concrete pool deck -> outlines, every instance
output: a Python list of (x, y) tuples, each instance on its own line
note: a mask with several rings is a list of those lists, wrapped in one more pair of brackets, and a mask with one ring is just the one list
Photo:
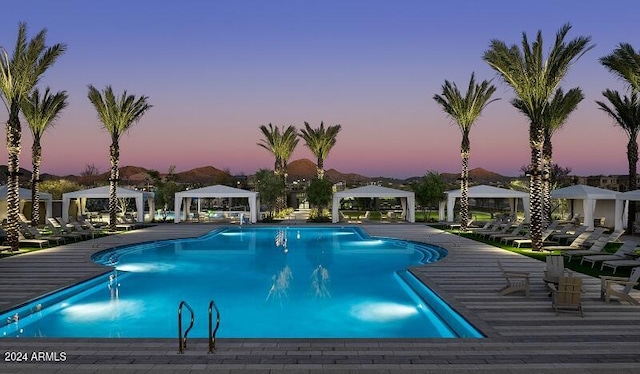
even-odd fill
[[(150, 372), (281, 373), (368, 372), (375, 373), (480, 373), (563, 373), (567, 371), (595, 373), (640, 373), (640, 307), (614, 301), (607, 303), (600, 300), (599, 279), (584, 276), (584, 319), (574, 312), (555, 315), (542, 278), (545, 263), (488, 245), (463, 238), (420, 224), (368, 224), (360, 226), (372, 235), (399, 238), (431, 243), (446, 248), (450, 253), (442, 261), (410, 269), (488, 337), (481, 339), (218, 339), (216, 352), (208, 355), (206, 339), (192, 339), (185, 354), (178, 354), (178, 339), (96, 339), (10, 338), (0, 339), (0, 373), (58, 372), (63, 373), (141, 373)], [(120, 234), (56, 247), (0, 260), (0, 310), (5, 310), (38, 296), (109, 271), (93, 263), (90, 258), (92, 254), (111, 247), (174, 238), (198, 236), (220, 226), (204, 224), (165, 224)], [(532, 276), (531, 294), (528, 299), (519, 293), (501, 297), (497, 292), (504, 284), (496, 263), (499, 258), (509, 270), (530, 271)], [(17, 352), (28, 354), (29, 362), (11, 362)]]

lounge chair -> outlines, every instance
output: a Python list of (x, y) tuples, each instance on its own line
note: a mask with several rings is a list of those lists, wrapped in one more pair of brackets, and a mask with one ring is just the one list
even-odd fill
[(606, 254), (603, 252), (605, 247), (609, 241), (609, 237), (601, 237), (588, 248), (590, 249), (578, 250), (562, 251), (561, 255), (567, 258), (569, 262), (575, 258), (592, 255)]
[(21, 231), (18, 231), (19, 237), (19, 244), (36, 245), (42, 249), (44, 245), (50, 246), (50, 242), (48, 240), (40, 239), (30, 239), (25, 237)]
[(619, 267), (633, 267), (640, 266), (640, 260), (634, 260), (630, 259), (628, 260), (613, 260), (603, 261), (603, 262), (601, 266), (601, 270), (604, 270), (604, 267), (608, 267), (612, 268), (612, 272), (615, 273)]
[(490, 221), (485, 222), (485, 223), (483, 226), (474, 228), (469, 228), (469, 231), (476, 232), (482, 231), (484, 230), (488, 230), (498, 224), (499, 224), (500, 220), (499, 219), (495, 219)]
[(609, 303), (612, 296), (628, 302), (634, 305), (640, 305), (640, 301), (631, 297), (630, 292), (640, 279), (640, 267), (636, 267), (631, 272), (630, 277), (626, 278), (622, 277), (600, 276), (601, 280), (601, 298)]
[(523, 233), (523, 232), (526, 228), (526, 226), (523, 221), (517, 225), (517, 226), (513, 227), (511, 231), (509, 232), (493, 234), (489, 235), (488, 237), (490, 240), (497, 241), (504, 237), (507, 237), (516, 236)]
[(511, 223), (506, 223), (506, 224), (499, 226), (497, 230), (488, 231), (482, 232), (474, 232), (474, 233), (483, 238), (487, 238), (491, 236), (491, 235), (502, 234), (506, 234), (512, 227)]
[[(622, 230), (617, 230), (606, 236), (603, 236), (608, 239), (608, 243), (613, 243), (618, 242), (620, 238), (625, 232), (625, 230), (621, 229)], [(600, 235), (600, 237), (593, 239), (595, 238), (588, 238), (585, 242), (585, 244), (590, 245), (590, 243), (593, 243), (601, 237), (604, 235)]]
[(586, 249), (582, 246), (584, 242), (591, 234), (590, 232), (583, 232), (568, 245), (561, 245), (543, 246), (543, 250), (548, 251), (557, 251)]
[(49, 241), (50, 245), (54, 242), (56, 245), (65, 244), (66, 242), (65, 238), (63, 237), (52, 235), (42, 235), (38, 229), (31, 226), (27, 226), (22, 229), (22, 232), (25, 237), (29, 239), (40, 239)]
[(609, 261), (624, 260), (628, 260), (631, 253), (635, 251), (637, 246), (638, 246), (638, 242), (632, 241), (625, 241), (622, 246), (617, 249), (615, 253), (611, 254), (603, 254), (599, 255), (583, 256), (580, 263), (582, 265), (586, 263), (591, 263), (591, 267), (593, 268), (597, 262)]
[(570, 232), (563, 234), (552, 234), (550, 238), (551, 240), (556, 241), (560, 244), (564, 243), (569, 244), (586, 231), (587, 227), (587, 226), (580, 225), (575, 228), (572, 232)]
[(583, 312), (581, 303), (582, 285), (582, 279), (577, 277), (567, 276), (560, 276), (558, 280), (558, 286), (550, 282), (548, 285), (552, 292), (552, 305), (557, 316), (559, 311), (576, 311), (580, 313), (581, 317), (583, 317)]
[(546, 283), (558, 284), (558, 281), (561, 276), (567, 276), (571, 273), (565, 268), (564, 263), (564, 257), (559, 255), (547, 255), (546, 258), (546, 267), (544, 271), (543, 281)]
[(369, 222), (370, 215), (370, 211), (366, 211), (364, 215), (363, 216), (359, 216), (358, 219), (360, 223), (367, 222)]
[[(452, 223), (444, 223), (449, 227), (447, 228), (451, 230), (456, 229), (461, 229), (461, 223), (458, 223), (454, 222)], [(472, 218), (467, 221), (467, 229), (474, 221), (474, 219)]]
[(503, 288), (499, 291), (501, 295), (506, 295), (511, 293), (520, 291), (524, 291), (526, 297), (529, 297), (530, 276), (529, 272), (511, 271), (505, 270), (501, 262), (498, 259), (498, 266), (501, 272), (507, 283)]
[[(542, 238), (541, 238), (543, 243), (552, 244), (558, 244), (554, 242), (552, 243), (547, 241), (553, 233), (565, 232), (574, 226), (569, 224), (564, 226), (560, 231), (552, 228), (543, 231)], [(531, 244), (532, 240), (529, 238), (524, 236), (516, 239), (512, 239), (505, 241), (505, 245), (509, 241), (513, 241), (513, 247), (521, 248), (523, 244)]]

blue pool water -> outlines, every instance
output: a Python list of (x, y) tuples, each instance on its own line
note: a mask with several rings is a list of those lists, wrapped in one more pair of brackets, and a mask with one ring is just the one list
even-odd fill
[[(172, 338), (178, 335), (177, 307), (184, 300), (194, 309), (195, 323), (190, 337), (207, 337), (209, 301), (214, 300), (221, 312), (221, 324), (217, 336), (231, 338), (333, 338), (482, 337), (478, 332), (405, 269), (410, 266), (436, 261), (446, 254), (444, 250), (413, 242), (370, 237), (359, 228), (329, 228), (237, 227), (219, 229), (199, 238), (156, 242), (105, 251), (94, 256), (95, 262), (114, 267), (110, 274), (35, 301), (0, 316), (0, 337), (107, 337)], [(189, 314), (185, 308), (183, 312), (184, 324), (188, 325)]]

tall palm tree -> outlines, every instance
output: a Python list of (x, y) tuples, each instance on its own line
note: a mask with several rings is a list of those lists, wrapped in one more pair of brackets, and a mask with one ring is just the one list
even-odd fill
[(111, 165), (109, 183), (110, 181), (109, 205), (110, 219), (109, 226), (110, 230), (115, 231), (116, 227), (116, 218), (118, 202), (117, 195), (117, 188), (119, 177), (119, 162), (120, 152), (119, 141), (121, 136), (128, 131), (135, 122), (139, 121), (144, 114), (152, 107), (148, 102), (148, 97), (144, 96), (137, 98), (133, 95), (128, 95), (125, 90), (119, 98), (114, 95), (112, 87), (108, 86), (101, 92), (91, 85), (88, 86), (88, 98), (93, 105), (103, 126), (109, 133), (111, 137), (110, 154), (110, 159)]
[[(600, 109), (613, 118), (617, 125), (625, 131), (628, 137), (627, 152), (629, 179), (628, 191), (637, 189), (637, 176), (638, 150), (637, 138), (640, 131), (640, 98), (637, 91), (632, 91), (630, 95), (621, 97), (617, 91), (608, 89), (603, 92), (603, 96), (610, 102), (611, 106), (601, 101), (596, 101)], [(633, 229), (635, 218), (636, 209), (635, 204), (629, 204), (627, 233), (633, 234)]]
[[(565, 94), (562, 88), (558, 88), (549, 103), (548, 109), (545, 111), (544, 128), (544, 144), (542, 154), (542, 176), (543, 203), (542, 205), (543, 213), (542, 217), (543, 221), (543, 227), (546, 227), (550, 221), (551, 209), (551, 179), (553, 159), (553, 153), (552, 138), (553, 134), (563, 126), (572, 112), (576, 109), (578, 105), (584, 98), (582, 91), (578, 88), (571, 89)], [(526, 109), (521, 99), (513, 99), (513, 105), (520, 110), (526, 115)]]
[(600, 58), (600, 63), (608, 69), (608, 70), (627, 82), (632, 89), (636, 91), (640, 91), (640, 53), (637, 53), (629, 43), (621, 43), (611, 54)]
[(530, 178), (531, 227), (530, 234), (533, 250), (542, 251), (543, 206), (542, 201), (543, 152), (544, 142), (545, 114), (549, 107), (551, 98), (573, 63), (593, 47), (589, 45), (592, 38), (583, 36), (565, 42), (565, 38), (572, 26), (566, 24), (557, 32), (555, 42), (546, 59), (543, 55), (543, 47), (542, 32), (538, 31), (536, 39), (530, 44), (525, 32), (522, 37), (521, 48), (516, 45), (508, 46), (501, 40), (492, 40), (489, 49), (484, 53), (483, 58), (514, 91), (520, 103), (512, 102), (529, 119), (529, 142), (531, 150)]
[(32, 150), (32, 214), (31, 221), (33, 226), (37, 226), (40, 220), (39, 203), (39, 189), (40, 167), (42, 159), (42, 151), (41, 140), (45, 131), (53, 126), (54, 122), (59, 116), (62, 110), (67, 107), (68, 103), (67, 101), (68, 97), (66, 91), (61, 91), (54, 94), (50, 94), (50, 89), (47, 87), (42, 97), (37, 87), (33, 92), (21, 105), (22, 111), (25, 118), (31, 131), (33, 139)]
[(470, 132), (473, 125), (480, 116), (484, 108), (489, 104), (500, 99), (490, 99), (496, 89), (489, 81), (485, 80), (476, 85), (474, 72), (472, 73), (466, 94), (463, 96), (455, 84), (446, 80), (442, 88), (442, 95), (435, 94), (433, 99), (441, 106), (443, 110), (459, 127), (462, 133), (461, 150), (462, 166), (460, 182), (461, 187), (460, 214), (461, 230), (466, 232), (469, 219), (469, 200), (468, 196), (469, 180)]
[[(275, 174), (281, 178), (286, 193), (286, 186), (288, 161), (299, 141), (298, 134), (296, 128), (290, 125), (286, 128), (280, 128), (269, 123), (268, 127), (263, 125), (259, 127), (264, 137), (256, 144), (269, 151), (275, 157), (274, 170)], [(282, 210), (286, 204), (286, 196), (282, 196), (277, 203), (277, 209)]]
[(320, 127), (316, 129), (312, 128), (307, 122), (304, 121), (305, 129), (300, 130), (300, 137), (304, 139), (306, 143), (306, 145), (317, 158), (317, 179), (324, 179), (324, 160), (327, 158), (330, 151), (336, 143), (338, 134), (341, 130), (341, 125), (337, 125), (329, 126), (325, 129), (322, 121)]
[(21, 151), (21, 138), (22, 130), (19, 115), (21, 110), (20, 105), (28, 96), (47, 70), (67, 48), (64, 44), (56, 44), (49, 47), (45, 46), (47, 30), (43, 29), (31, 39), (27, 41), (26, 32), (26, 24), (19, 23), (17, 41), (11, 58), (4, 49), (0, 49), (0, 92), (4, 103), (9, 115), (6, 125), (7, 165), (8, 169), (7, 184), (7, 215), (8, 221), (7, 240), (13, 251), (17, 251), (19, 246), (19, 158)]

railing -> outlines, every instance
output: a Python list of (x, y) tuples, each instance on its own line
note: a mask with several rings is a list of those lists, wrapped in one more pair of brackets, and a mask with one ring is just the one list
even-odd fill
[[(209, 320), (209, 333), (208, 337), (209, 343), (209, 349), (208, 353), (212, 353), (215, 349), (215, 341), (216, 337), (215, 336), (220, 324), (220, 314), (215, 302), (211, 299), (208, 310)], [(212, 312), (214, 308), (216, 312), (216, 324), (215, 329), (213, 329), (212, 316)]]
[[(193, 310), (186, 301), (182, 301), (179, 305), (178, 312), (178, 318), (179, 340), (179, 353), (182, 354), (187, 346), (187, 339), (189, 331), (192, 329), (194, 322), (194, 314)], [(183, 337), (182, 330), (182, 309), (184, 305), (189, 311), (191, 315), (190, 325), (185, 331)]]

